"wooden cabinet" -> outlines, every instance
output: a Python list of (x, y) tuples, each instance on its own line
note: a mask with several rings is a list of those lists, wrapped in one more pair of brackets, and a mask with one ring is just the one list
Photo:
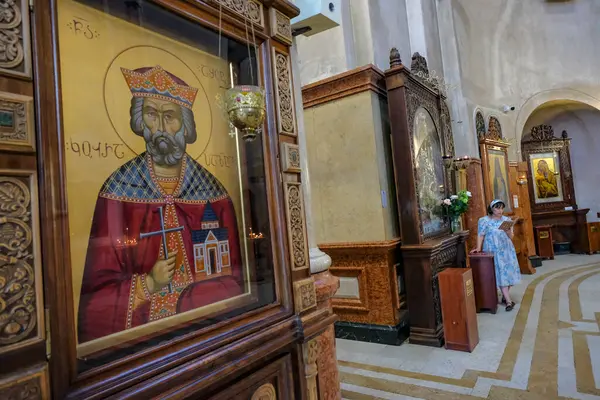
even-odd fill
[[(16, 398), (71, 399), (93, 398), (294, 399), (316, 398), (318, 373), (316, 361), (328, 349), (319, 347), (321, 334), (335, 322), (325, 293), (318, 292), (310, 270), (301, 171), (283, 160), (298, 160), (299, 148), (291, 70), (292, 19), (301, 11), (288, 1), (244, 1), (241, 8), (224, 1), (135, 0), (86, 0), (2, 1), (14, 53), (0, 65), (0, 91), (2, 126), (0, 156), (0, 246), (0, 399)], [(250, 102), (267, 115), (259, 135), (248, 123), (231, 130), (222, 106), (229, 103)]]
[(448, 349), (472, 352), (479, 342), (473, 278), (471, 269), (461, 268), (449, 268), (438, 274), (439, 282), (442, 312), (445, 342), (445, 347)]
[(479, 253), (470, 255), (470, 264), (472, 272), (475, 295), (476, 309), (478, 313), (484, 310), (490, 310), (494, 315), (497, 311), (498, 300), (497, 295), (497, 288), (493, 255), (485, 253)]
[(587, 224), (587, 228), (589, 245), (589, 252), (592, 253), (600, 252), (600, 222), (593, 222)]
[[(440, 347), (443, 343), (443, 328), (439, 294), (438, 272), (450, 266), (459, 266), (465, 262), (465, 242), (469, 232), (451, 233), (450, 220), (433, 211), (444, 198), (455, 192), (455, 184), (450, 170), (444, 162), (455, 156), (450, 113), (444, 96), (420, 77), (429, 74), (426, 59), (417, 53), (413, 55), (410, 69), (404, 66), (396, 49), (392, 49), (390, 56), (390, 69), (385, 71), (391, 136), (391, 144), (395, 177), (396, 194), (402, 235), (401, 252), (407, 290), (407, 298), (410, 326), (410, 343)], [(436, 171), (433, 177), (423, 175), (426, 171)]]
[(554, 259), (553, 237), (552, 232), (552, 225), (542, 225), (534, 227), (535, 235), (537, 252), (540, 257), (548, 259)]

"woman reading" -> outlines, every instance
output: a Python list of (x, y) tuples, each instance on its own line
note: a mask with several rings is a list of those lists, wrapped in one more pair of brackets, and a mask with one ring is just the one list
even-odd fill
[(520, 282), (521, 278), (516, 252), (512, 240), (514, 235), (513, 228), (513, 222), (509, 217), (503, 216), (505, 205), (501, 200), (493, 200), (488, 207), (488, 215), (479, 219), (478, 226), (478, 236), (476, 253), (483, 251), (494, 255), (495, 274), (497, 286), (499, 286), (503, 296), (503, 301), (506, 305), (506, 311), (511, 311), (514, 307), (516, 303), (511, 299), (509, 291), (511, 287)]

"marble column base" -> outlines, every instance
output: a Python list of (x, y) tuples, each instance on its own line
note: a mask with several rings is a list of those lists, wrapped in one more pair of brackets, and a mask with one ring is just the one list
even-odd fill
[[(326, 329), (324, 333), (317, 337), (319, 349), (319, 353), (317, 361), (318, 373), (319, 400), (341, 400), (341, 393), (337, 362), (335, 337), (333, 324)], [(317, 308), (321, 310), (328, 307), (333, 313), (331, 299), (339, 287), (339, 278), (332, 275), (327, 271), (312, 275), (315, 281), (315, 285), (317, 297)], [(311, 258), (311, 270), (312, 268), (312, 256)]]
[(404, 316), (399, 324), (394, 326), (369, 324), (339, 321), (335, 325), (335, 337), (342, 339), (399, 346), (409, 337), (408, 313), (404, 312)]
[(310, 268), (311, 274), (315, 274), (323, 272), (328, 270), (332, 262), (331, 257), (322, 251), (318, 247), (314, 247), (309, 249), (310, 264)]

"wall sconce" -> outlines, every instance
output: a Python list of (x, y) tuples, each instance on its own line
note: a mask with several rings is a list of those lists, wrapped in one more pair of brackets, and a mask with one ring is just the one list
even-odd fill
[(528, 181), (527, 182), (527, 178), (525, 174), (523, 174), (518, 177), (517, 182), (518, 185), (526, 185)]
[(444, 165), (446, 169), (450, 169), (452, 167), (453, 161), (453, 157), (450, 155), (444, 155), (443, 157), (442, 155)]
[(470, 163), (470, 157), (468, 156), (464, 156), (454, 160), (454, 166), (456, 170), (466, 170), (468, 167)]

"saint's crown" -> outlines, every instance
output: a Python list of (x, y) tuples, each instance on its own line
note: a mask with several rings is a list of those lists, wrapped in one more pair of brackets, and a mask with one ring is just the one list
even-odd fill
[(121, 68), (122, 72), (131, 92), (134, 97), (150, 97), (170, 101), (187, 108), (191, 109), (199, 89), (188, 86), (185, 82), (166, 71), (159, 65), (154, 67), (143, 72), (138, 72), (141, 70), (130, 70), (125, 68)]

